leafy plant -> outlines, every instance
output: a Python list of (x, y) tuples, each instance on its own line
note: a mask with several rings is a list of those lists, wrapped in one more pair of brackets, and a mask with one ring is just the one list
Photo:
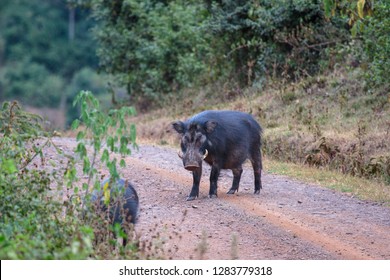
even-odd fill
[[(339, 1), (323, 0), (325, 13), (327, 17), (332, 18), (342, 17), (347, 19), (353, 37), (361, 42), (354, 50), (355, 55), (359, 57), (364, 70), (366, 71), (366, 76), (371, 92), (373, 88), (379, 88), (380, 91), (386, 92), (389, 88), (388, 78), (390, 66), (390, 60), (388, 54), (390, 50), (390, 5), (388, 1), (356, 0), (345, 0)], [(362, 46), (361, 50), (358, 46)]]
[(369, 85), (372, 87), (380, 88), (380, 90), (389, 96), (388, 92), (390, 91), (390, 83), (388, 78), (390, 74), (390, 58), (389, 54), (390, 50), (390, 3), (387, 1), (381, 1), (375, 5), (375, 9), (371, 17), (367, 17), (367, 23), (362, 33), (363, 41), (363, 48), (367, 58), (368, 62), (367, 80), (369, 81)]
[[(54, 195), (53, 191), (62, 187), (62, 180), (45, 168), (43, 149), (52, 144), (50, 138), (42, 137), (46, 135), (42, 130), (38, 116), (24, 112), (16, 102), (10, 103), (5, 101), (0, 112), (0, 166), (0, 257), (2, 259), (71, 259), (86, 258), (92, 251), (92, 241), (93, 235), (90, 229), (84, 225), (76, 216), (63, 216), (63, 210), (62, 203)], [(38, 168), (38, 158), (41, 158), (42, 167)]]
[(307, 76), (312, 76), (320, 71), (320, 62), (328, 58), (326, 50), (348, 39), (347, 34), (339, 21), (328, 21), (324, 16), (321, 5), (318, 1), (275, 1), (264, 0), (260, 1), (208, 1), (211, 15), (209, 22), (209, 28), (214, 36), (225, 42), (223, 51), (229, 59), (228, 63), (234, 65), (233, 73), (243, 85), (253, 85), (264, 76), (276, 78), (282, 78), (288, 81)]
[[(79, 155), (80, 159), (83, 163), (83, 173), (87, 175), (88, 181), (81, 186), (86, 195), (82, 198), (83, 202), (82, 210), (85, 208), (86, 199), (90, 199), (90, 186), (93, 181), (95, 189), (100, 189), (100, 179), (98, 174), (97, 165), (100, 155), (100, 160), (109, 170), (111, 180), (115, 182), (119, 177), (117, 166), (117, 159), (115, 156), (109, 157), (113, 153), (119, 153), (122, 157), (119, 163), (120, 167), (125, 167), (125, 162), (123, 157), (131, 154), (131, 149), (127, 146), (132, 143), (135, 148), (136, 132), (135, 124), (126, 124), (126, 117), (131, 116), (135, 114), (135, 110), (130, 107), (123, 107), (117, 110), (111, 110), (107, 115), (100, 109), (99, 102), (90, 91), (81, 91), (74, 101), (74, 105), (79, 104), (81, 108), (81, 113), (80, 120), (75, 120), (72, 125), (72, 129), (78, 129), (81, 123), (85, 126), (85, 129), (79, 131), (76, 138), (78, 142), (75, 152)], [(92, 157), (88, 152), (88, 145), (92, 146)]]
[[(97, 170), (102, 162), (109, 171), (111, 178), (119, 178), (118, 165), (124, 166), (124, 159), (116, 160), (116, 154), (124, 156), (131, 154), (130, 143), (135, 147), (135, 125), (126, 124), (126, 117), (135, 113), (133, 108), (122, 108), (118, 110), (112, 110), (107, 114), (102, 111), (96, 98), (89, 91), (81, 91), (74, 103), (81, 105), (81, 117), (72, 124), (75, 129), (83, 125), (77, 136), (78, 144), (76, 150), (77, 157), (66, 154), (56, 147), (50, 135), (42, 131), (39, 117), (22, 111), (18, 103), (4, 103), (0, 115), (0, 195), (0, 259), (42, 259), (129, 258), (156, 257), (157, 251), (147, 245), (149, 241), (139, 241), (132, 226), (125, 223), (121, 226), (111, 225), (102, 209), (91, 202), (91, 190), (96, 189), (100, 190), (100, 179)], [(45, 157), (45, 150), (54, 146), (56, 156), (68, 161), (58, 165)], [(127, 246), (116, 250), (114, 236), (125, 235), (131, 238)], [(75, 167), (82, 162), (82, 169), (87, 178), (80, 189), (78, 183), (80, 174)]]
[[(2, 0), (0, 6), (0, 98), (0, 102), (15, 99), (27, 106), (58, 108), (60, 104), (66, 97), (73, 98), (81, 89), (77, 87), (74, 80), (80, 78), (80, 69), (87, 67), (94, 69), (95, 75), (98, 62), (95, 43), (89, 30), (93, 23), (89, 16), (90, 11), (86, 9), (76, 8), (72, 10), (66, 1), (36, 0)], [(82, 89), (87, 89), (105, 88), (96, 82), (92, 87), (83, 87)], [(72, 91), (67, 97), (63, 94)]]
[[(109, 201), (115, 201), (119, 206), (125, 204), (125, 199), (122, 192), (111, 192), (112, 183), (121, 177), (118, 169), (118, 165), (123, 168), (125, 164), (124, 157), (131, 154), (130, 145), (136, 149), (136, 128), (134, 124), (128, 124), (127, 119), (135, 114), (135, 109), (131, 107), (123, 107), (119, 109), (113, 109), (106, 113), (100, 108), (99, 102), (90, 91), (81, 91), (74, 100), (74, 106), (79, 105), (81, 110), (80, 119), (73, 121), (72, 129), (79, 129), (76, 139), (78, 143), (75, 151), (82, 163), (83, 171), (87, 178), (80, 189), (74, 188), (70, 201), (81, 201), (81, 206), (77, 204), (69, 215), (76, 213), (83, 222), (89, 226), (94, 234), (94, 238), (92, 258), (114, 259), (121, 258), (131, 259), (148, 258), (156, 258), (160, 257), (158, 248), (146, 244), (151, 244), (150, 240), (140, 241), (134, 230), (134, 226), (124, 219), (121, 225), (117, 224), (112, 225), (109, 215), (111, 205)], [(104, 212), (99, 201), (92, 201), (92, 191), (103, 192), (104, 202), (108, 206)], [(98, 168), (108, 170), (110, 178), (106, 188), (101, 186), (101, 177), (98, 172)], [(128, 244), (124, 247), (120, 246), (118, 250), (114, 249), (117, 243), (116, 237), (127, 238)], [(122, 217), (126, 216), (125, 209), (120, 209)], [(121, 159), (117, 160), (119, 155)]]
[(351, 27), (352, 36), (356, 36), (357, 33), (363, 29), (363, 25), (365, 22), (367, 16), (372, 16), (373, 12), (374, 5), (374, 1), (370, 0), (343, 0), (339, 1), (327, 0), (323, 0), (325, 14), (328, 18), (333, 17), (339, 14), (344, 17), (347, 17), (348, 23)]
[(92, 2), (93, 17), (98, 21), (99, 25), (93, 30), (100, 45), (98, 49), (98, 55), (100, 59), (100, 65), (105, 72), (115, 76), (119, 85), (125, 86), (130, 97), (148, 108), (154, 103), (161, 104), (165, 97), (171, 93), (177, 93), (180, 88), (190, 86), (198, 81), (199, 77), (207, 70), (206, 62), (210, 58), (207, 34), (201, 28), (206, 14), (202, 5), (195, 1), (161, 1), (157, 0), (137, 1), (133, 0), (127, 1), (120, 0), (112, 1), (97, 0)]

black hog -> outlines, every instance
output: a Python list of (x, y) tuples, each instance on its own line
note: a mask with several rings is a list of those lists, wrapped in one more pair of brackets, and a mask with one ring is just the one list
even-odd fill
[(243, 171), (242, 165), (246, 159), (250, 159), (254, 172), (254, 193), (259, 194), (262, 187), (261, 180), (262, 163), (261, 154), (261, 140), (262, 128), (251, 115), (236, 111), (204, 111), (192, 117), (184, 122), (179, 121), (172, 123), (173, 128), (181, 135), (181, 147), (182, 155), (179, 155), (183, 161), (184, 168), (193, 172), (193, 185), (187, 200), (192, 200), (199, 196), (199, 185), (202, 173), (202, 160), (206, 161), (211, 167), (209, 197), (217, 197), (217, 182), (221, 169), (231, 169), (234, 175), (232, 186), (227, 193), (232, 194), (238, 191), (241, 175)]
[[(115, 183), (111, 183), (109, 178), (101, 183), (101, 191), (94, 190), (92, 194), (92, 202), (98, 203), (98, 207), (104, 212), (108, 211), (107, 215), (112, 225), (117, 223), (121, 225), (122, 229), (125, 231), (123, 225), (126, 223), (130, 223), (135, 224), (137, 221), (137, 217), (139, 205), (139, 199), (136, 191), (132, 185), (128, 182), (122, 179), (118, 179)], [(109, 203), (108, 206), (105, 202), (105, 191), (108, 187), (110, 188), (109, 199)], [(127, 241), (124, 237), (123, 244), (125, 246)]]

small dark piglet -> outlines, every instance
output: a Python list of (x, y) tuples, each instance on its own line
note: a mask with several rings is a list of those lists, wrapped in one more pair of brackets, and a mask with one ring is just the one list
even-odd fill
[[(117, 223), (121, 225), (123, 230), (124, 223), (130, 223), (135, 224), (137, 221), (137, 217), (139, 206), (139, 199), (136, 191), (132, 185), (128, 182), (122, 179), (118, 179), (115, 183), (110, 183), (110, 179), (108, 178), (101, 183), (101, 191), (94, 190), (92, 194), (92, 202), (98, 202), (101, 210), (105, 212), (109, 209), (109, 213), (108, 214), (110, 221), (113, 225)], [(109, 208), (108, 209), (105, 202), (106, 199), (109, 199)], [(122, 245), (126, 245), (127, 241), (125, 237)], [(109, 194), (106, 192), (107, 188), (111, 188)]]

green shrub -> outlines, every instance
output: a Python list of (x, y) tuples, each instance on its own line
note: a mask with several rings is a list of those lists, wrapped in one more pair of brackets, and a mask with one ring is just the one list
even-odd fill
[(35, 168), (34, 158), (39, 156), (43, 159), (42, 149), (51, 143), (49, 137), (46, 141), (41, 138), (44, 134), (40, 125), (40, 120), (37, 116), (23, 112), (16, 102), (12, 103), (5, 102), (0, 112), (0, 163), (0, 252), (0, 259), (71, 259), (86, 258), (92, 251), (92, 243), (93, 235), (90, 229), (84, 226), (77, 217), (63, 216), (63, 207), (59, 200), (53, 198), (53, 182), (59, 189), (62, 185), (61, 181), (55, 181), (55, 177), (44, 169)]
[[(323, 0), (325, 15), (333, 19), (343, 20), (349, 24), (351, 34), (357, 42), (349, 52), (355, 57), (354, 65), (360, 63), (365, 72), (370, 92), (374, 92), (373, 88), (379, 89), (380, 94), (388, 93), (390, 85), (388, 77), (390, 73), (390, 60), (389, 56), (390, 48), (390, 6), (389, 1), (385, 0), (374, 1), (368, 0), (345, 0), (339, 1)], [(348, 49), (347, 44), (342, 47)]]
[(112, 2), (99, 0), (92, 3), (93, 15), (99, 24), (94, 30), (99, 43), (98, 54), (101, 66), (104, 71), (115, 76), (119, 85), (125, 86), (131, 97), (150, 108), (151, 102), (160, 104), (172, 93), (177, 93), (180, 88), (186, 88), (199, 81), (199, 77), (207, 70), (206, 63), (210, 57), (208, 36), (201, 28), (206, 14), (202, 5), (195, 1), (158, 1), (154, 0), (140, 1), (132, 0), (128, 1), (118, 0)]
[(321, 68), (322, 60), (328, 60), (328, 49), (348, 39), (348, 33), (341, 21), (337, 19), (330, 21), (325, 18), (320, 1), (283, 0), (277, 1), (264, 0), (260, 1), (230, 1), (208, 1), (211, 15), (209, 22), (209, 28), (215, 37), (225, 42), (222, 52), (230, 59), (226, 62), (233, 65), (233, 75), (244, 85), (255, 83), (263, 77), (280, 77), (289, 80), (316, 74)]
[(387, 1), (378, 1), (375, 6), (374, 13), (372, 16), (367, 18), (367, 24), (362, 33), (364, 51), (368, 59), (368, 68), (367, 77), (370, 85), (372, 86), (385, 88), (383, 91), (390, 91), (390, 84), (389, 80), (390, 70), (390, 26), (390, 3)]
[[(147, 256), (154, 258), (159, 257), (159, 252), (155, 251), (145, 253), (145, 250), (155, 250), (137, 239), (132, 225), (124, 223), (122, 227), (118, 225), (111, 225), (105, 214), (91, 202), (91, 190), (100, 188), (100, 176), (98, 176), (98, 168), (107, 168), (112, 179), (119, 178), (118, 164), (123, 167), (125, 163), (123, 157), (118, 163), (115, 154), (128, 155), (132, 152), (129, 145), (135, 146), (135, 126), (127, 123), (125, 118), (135, 113), (133, 109), (124, 107), (118, 110), (111, 110), (108, 115), (100, 110), (99, 103), (91, 92), (83, 91), (75, 98), (75, 104), (80, 105), (81, 117), (72, 124), (75, 129), (80, 125), (84, 126), (77, 136), (76, 156), (65, 154), (57, 148), (49, 135), (42, 130), (40, 117), (24, 112), (17, 103), (5, 102), (0, 112), (0, 185), (0, 259), (109, 259), (118, 258), (135, 259)], [(58, 153), (55, 157), (65, 157), (66, 163), (58, 164), (45, 157), (45, 149), (50, 146)], [(116, 249), (116, 237), (128, 236), (128, 245)], [(87, 177), (85, 182), (79, 180), (80, 173), (75, 168), (78, 162), (82, 163), (82, 171)], [(104, 166), (97, 166), (99, 161)]]
[[(88, 89), (95, 94), (98, 98), (102, 98), (107, 91), (106, 77), (104, 75), (100, 75), (94, 70), (88, 67), (85, 67), (75, 73), (70, 83), (66, 88), (65, 92), (69, 106), (67, 108), (67, 119), (70, 126), (71, 122), (76, 119), (80, 116), (79, 108), (71, 105), (74, 99), (80, 91)], [(109, 96), (107, 93), (106, 95), (108, 98)]]
[(3, 99), (8, 100), (15, 99), (22, 100), (28, 105), (40, 107), (46, 106), (53, 107), (57, 107), (60, 101), (60, 92), (62, 92), (64, 85), (64, 80), (59, 76), (51, 74), (44, 65), (33, 62), (27, 59), (26, 59), (13, 63), (14, 64), (1, 70), (0, 81), (0, 88), (3, 92)]

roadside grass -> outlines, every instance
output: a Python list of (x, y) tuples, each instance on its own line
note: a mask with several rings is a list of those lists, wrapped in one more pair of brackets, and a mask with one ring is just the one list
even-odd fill
[(263, 153), (270, 165), (271, 172), (286, 175), (310, 182), (319, 184), (364, 199), (380, 202), (390, 206), (390, 93), (380, 89), (374, 91), (367, 87), (358, 70), (340, 67), (331, 72), (292, 83), (272, 81), (262, 88), (251, 87), (246, 89), (241, 89), (236, 85), (227, 83), (200, 88), (187, 89), (160, 109), (138, 115), (128, 121), (136, 124), (137, 134), (137, 143), (143, 143), (179, 147), (178, 137), (169, 124), (176, 120), (183, 120), (201, 111), (211, 109), (237, 110), (250, 113), (258, 120), (264, 129), (263, 140)]
[(295, 83), (271, 82), (263, 88), (249, 88), (241, 90), (235, 85), (218, 85), (209, 88), (189, 89), (183, 94), (161, 109), (140, 115), (131, 121), (137, 124), (137, 142), (144, 143), (179, 147), (177, 134), (170, 128), (170, 123), (178, 119), (183, 120), (194, 114), (207, 109), (219, 109), (237, 110), (250, 113), (258, 120), (264, 129), (263, 142), (263, 150), (270, 172), (290, 176), (304, 181), (318, 184), (341, 192), (350, 194), (364, 200), (371, 200), (390, 206), (390, 93), (379, 89), (373, 92), (365, 84), (358, 69), (339, 68), (320, 76), (307, 78)]
[[(283, 175), (302, 181), (306, 183), (317, 184), (321, 186), (365, 200), (377, 202), (385, 206), (390, 207), (390, 185), (384, 183), (376, 179), (367, 179), (346, 174), (333, 170), (331, 170), (327, 167), (316, 167), (305, 164), (301, 164), (272, 159), (268, 156), (263, 156), (264, 171), (272, 174)], [(139, 139), (136, 141), (141, 144), (158, 145), (167, 145), (179, 149), (179, 143), (178, 138), (174, 132), (170, 132), (169, 127), (170, 122), (168, 118), (162, 118), (159, 120), (150, 120), (146, 122), (140, 121), (137, 127)]]
[(273, 174), (284, 175), (307, 183), (316, 184), (343, 193), (356, 197), (362, 200), (377, 202), (389, 207), (390, 207), (390, 186), (376, 180), (370, 180), (349, 175), (323, 168), (310, 167), (306, 165), (277, 161), (264, 157), (264, 171)]

